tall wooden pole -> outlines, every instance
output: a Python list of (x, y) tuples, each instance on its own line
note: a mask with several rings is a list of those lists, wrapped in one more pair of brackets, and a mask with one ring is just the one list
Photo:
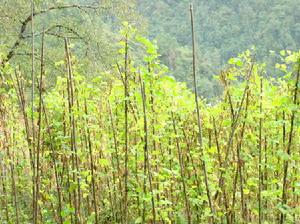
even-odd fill
[[(198, 142), (200, 147), (201, 153), (202, 155), (203, 153), (203, 144), (202, 127), (201, 116), (199, 107), (198, 96), (197, 88), (196, 71), (196, 60), (195, 51), (196, 53), (195, 44), (195, 38), (194, 23), (193, 6), (191, 3), (190, 8), (191, 24), (192, 38), (193, 58), (193, 78), (194, 92), (195, 100), (197, 115), (198, 135)], [(206, 168), (206, 164), (204, 160), (202, 160), (202, 168), (204, 176), (205, 182), (206, 192), (210, 209), (212, 214), (212, 223), (214, 223), (214, 211), (212, 203), (210, 191), (208, 182), (208, 178)]]
[(32, 137), (31, 142), (32, 140), (32, 151), (33, 157), (31, 163), (32, 161), (32, 168), (33, 174), (32, 179), (33, 183), (32, 190), (32, 196), (33, 216), (33, 223), (35, 224), (36, 223), (37, 209), (36, 195), (35, 182), (35, 171), (36, 173), (35, 166), (35, 134), (34, 117), (34, 113), (35, 109), (34, 104), (35, 84), (35, 64), (34, 66), (35, 60), (35, 49), (34, 28), (34, 2), (35, 1), (31, 0), (31, 34), (32, 40), (31, 44), (32, 44), (31, 48), (32, 47), (31, 68), (31, 80), (32, 84), (31, 89), (31, 119)]

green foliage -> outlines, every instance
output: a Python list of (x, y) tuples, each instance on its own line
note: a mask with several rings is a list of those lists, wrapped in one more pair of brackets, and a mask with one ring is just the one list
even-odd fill
[[(168, 69), (160, 63), (157, 45), (144, 37), (129, 23), (124, 23), (120, 34), (121, 38), (115, 66), (102, 72), (92, 79), (83, 74), (81, 61), (72, 56), (70, 65), (60, 59), (57, 66), (67, 66), (72, 73), (59, 75), (53, 88), (46, 86), (42, 96), (41, 109), (38, 88), (36, 93), (34, 119), (36, 142), (41, 145), (40, 151), (33, 144), (33, 131), (29, 121), (31, 104), (24, 90), (29, 81), (13, 74), (13, 68), (8, 65), (3, 71), (5, 78), (1, 82), (0, 101), (0, 175), (0, 223), (16, 223), (17, 217), (20, 223), (32, 223), (32, 193), (34, 187), (38, 186), (38, 220), (42, 223), (60, 223), (59, 216), (64, 224), (73, 223), (77, 218), (82, 223), (120, 223), (124, 219), (125, 183), (125, 152), (126, 136), (124, 128), (128, 124), (128, 223), (146, 223), (155, 221), (169, 223), (188, 223), (189, 214), (193, 223), (209, 223), (213, 217), (216, 223), (226, 223), (226, 219), (233, 219), (232, 223), (257, 223), (261, 211), (263, 222), (276, 223), (282, 214), (286, 223), (297, 223), (299, 219), (299, 164), (300, 160), (297, 150), (300, 146), (299, 137), (299, 100), (295, 94), (295, 76), (299, 70), (300, 53), (284, 51), (280, 53), (283, 61), (277, 66), (282, 78), (266, 78), (266, 65), (254, 62), (252, 51), (247, 51), (229, 60), (228, 69), (217, 77), (224, 90), (224, 94), (217, 98), (214, 104), (201, 100), (200, 106), (203, 135), (203, 152), (200, 152), (197, 139), (198, 134), (194, 95), (185, 83), (176, 81), (168, 75)], [(205, 162), (212, 199), (213, 214), (209, 207), (203, 175), (203, 160)], [(125, 94), (125, 74), (128, 79), (128, 95)], [(260, 194), (263, 210), (258, 208), (258, 194)], [(38, 167), (32, 167), (31, 151)], [(128, 121), (125, 118), (126, 101), (128, 105)], [(24, 95), (26, 108), (22, 109), (22, 95)], [(59, 197), (61, 193), (62, 208), (59, 213)], [(128, 61), (123, 57), (128, 49)], [(283, 200), (283, 189), (288, 200)], [(288, 163), (288, 172), (283, 171)], [(289, 181), (284, 185), (284, 176)], [(18, 83), (25, 85), (18, 89)], [(36, 162), (39, 155), (40, 163)]]

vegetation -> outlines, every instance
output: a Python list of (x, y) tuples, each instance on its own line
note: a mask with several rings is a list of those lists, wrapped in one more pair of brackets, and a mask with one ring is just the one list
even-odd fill
[[(224, 91), (217, 97), (208, 101), (198, 94), (199, 83), (197, 76), (197, 39), (192, 6), (190, 12), (192, 29), (190, 41), (192, 48), (190, 78), (193, 90), (185, 83), (176, 81), (170, 74), (168, 68), (161, 63), (157, 44), (149, 40), (129, 22), (123, 22), (120, 30), (112, 39), (117, 43), (111, 43), (110, 66), (96, 66), (93, 72), (92, 62), (84, 59), (76, 39), (71, 38), (69, 30), (54, 38), (45, 27), (36, 35), (39, 25), (33, 5), (27, 26), (31, 28), (30, 42), (19, 36), (20, 43), (13, 49), (14, 57), (9, 58), (9, 51), (4, 49), (1, 55), (0, 106), (0, 223), (58, 223), (62, 224), (75, 223), (217, 223), (300, 223), (300, 159), (299, 155), (300, 141), (299, 105), (300, 81), (300, 52), (283, 50), (276, 56), (281, 59), (275, 66), (277, 78), (272, 76), (268, 64), (257, 61), (256, 52), (248, 50), (228, 60), (227, 68), (215, 78)], [(30, 58), (14, 58), (21, 49), (30, 51)], [(48, 61), (56, 51), (53, 61)], [(88, 11), (91, 5), (85, 5)], [(84, 46), (93, 46), (94, 42)]]
[(218, 84), (214, 79), (214, 75), (219, 73), (229, 59), (242, 52), (255, 46), (257, 61), (268, 64), (267, 71), (275, 77), (280, 75), (277, 71), (273, 69), (278, 59), (276, 55), (272, 51), (278, 52), (281, 50), (294, 50), (299, 49), (300, 27), (298, 12), (300, 8), (297, 0), (256, 0), (243, 1), (235, 0), (212, 0), (208, 1), (200, 0), (195, 1), (177, 0), (158, 0), (154, 1), (140, 0), (138, 6), (139, 12), (149, 20), (148, 24), (150, 37), (157, 39), (163, 63), (169, 67), (176, 79), (191, 84), (192, 79), (190, 78), (191, 68), (190, 64), (191, 58), (191, 37), (190, 32), (188, 6), (189, 2), (193, 2), (195, 10), (195, 31), (200, 34), (196, 38), (196, 43), (199, 47), (199, 53), (197, 52), (200, 63), (197, 65), (197, 69), (201, 75), (199, 84), (199, 90), (203, 96), (211, 98), (220, 95), (220, 88)]

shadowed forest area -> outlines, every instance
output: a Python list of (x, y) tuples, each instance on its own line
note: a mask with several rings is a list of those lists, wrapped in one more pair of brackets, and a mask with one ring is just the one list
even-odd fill
[(300, 224), (300, 50), (300, 6), (296, 0), (205, 1), (167, 0), (45, 0), (0, 0), (0, 210), (0, 223), (7, 224), (102, 224), (106, 223), (197, 224), (274, 224)]

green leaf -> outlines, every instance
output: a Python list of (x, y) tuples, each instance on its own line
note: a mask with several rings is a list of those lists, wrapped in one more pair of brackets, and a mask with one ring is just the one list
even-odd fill
[(135, 224), (143, 223), (142, 222), (142, 217), (138, 217), (135, 221)]
[(103, 166), (104, 167), (109, 165), (109, 161), (106, 159), (101, 158), (100, 160), (99, 158), (99, 162), (100, 166)]

